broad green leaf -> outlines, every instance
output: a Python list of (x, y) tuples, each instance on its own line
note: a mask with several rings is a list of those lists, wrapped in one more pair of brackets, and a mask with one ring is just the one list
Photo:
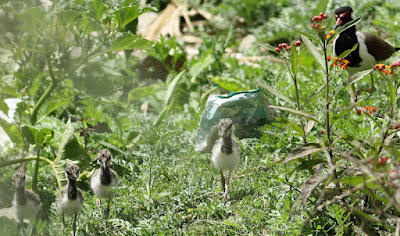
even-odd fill
[(352, 76), (346, 81), (343, 81), (343, 83), (337, 87), (335, 89), (333, 94), (336, 96), (341, 90), (349, 85), (354, 83), (362, 79), (367, 75), (371, 73), (373, 70), (374, 69), (371, 69), (367, 70), (358, 72)]
[(318, 144), (316, 143), (308, 143), (297, 147), (293, 150), (292, 151), (285, 160), (284, 163), (286, 163), (297, 159), (320, 151), (324, 149)]
[(311, 120), (309, 120), (306, 125), (304, 129), (304, 132), (307, 134), (310, 130), (311, 132), (311, 130), (314, 126), (315, 125), (315, 121)]
[(297, 132), (301, 136), (305, 135), (304, 134), (303, 129), (298, 125), (294, 124), (294, 123), (289, 121), (285, 119), (279, 118), (281, 117), (276, 117), (275, 119), (276, 121), (281, 123)]
[(20, 132), (19, 131), (17, 127), (13, 124), (7, 121), (2, 118), (0, 118), (0, 125), (3, 129), (12, 142), (18, 146), (23, 146), (24, 142)]
[(71, 124), (71, 120), (68, 120), (65, 130), (63, 134), (60, 142), (59, 147), (54, 163), (57, 164), (61, 159), (65, 159), (76, 160), (80, 161), (80, 166), (81, 168), (85, 168), (90, 162), (90, 157), (80, 144), (78, 142), (74, 134), (74, 129)]
[(259, 46), (263, 47), (271, 51), (272, 52), (276, 52), (275, 49), (276, 48), (272, 46), (267, 44), (259, 44)]
[(296, 169), (301, 170), (309, 170), (318, 165), (318, 164), (325, 163), (326, 163), (326, 159), (309, 159), (311, 160), (306, 160), (301, 163), (301, 164), (296, 167)]
[(36, 142), (37, 130), (35, 128), (27, 126), (23, 126), (21, 129), (21, 132), (26, 143), (27, 144), (36, 144)]
[(166, 106), (169, 105), (170, 102), (177, 88), (179, 83), (185, 72), (186, 71), (181, 71), (171, 82), (168, 87), (168, 88), (166, 96), (164, 105)]
[(360, 216), (370, 222), (378, 223), (382, 223), (382, 221), (378, 216), (366, 213), (356, 208), (354, 208), (352, 209), (354, 213)]
[(58, 21), (61, 25), (64, 25), (73, 24), (76, 19), (81, 16), (82, 16), (83, 12), (71, 10), (64, 10), (56, 13)]
[(59, 108), (65, 105), (67, 105), (71, 103), (71, 101), (69, 100), (51, 100), (47, 105), (44, 112), (42, 116), (37, 123), (38, 123), (47, 116), (54, 111)]
[(112, 133), (112, 131), (107, 123), (108, 122), (101, 122), (92, 127), (93, 131), (97, 133)]
[(133, 6), (123, 7), (115, 11), (114, 11), (113, 15), (114, 14), (118, 22), (118, 27), (121, 29), (135, 19), (140, 15), (140, 6), (141, 5), (137, 4)]
[(154, 7), (150, 5), (146, 5), (145, 7), (141, 7), (139, 2), (135, 2), (134, 5), (132, 4), (129, 6), (125, 6), (113, 12), (118, 23), (118, 28), (121, 29), (137, 18), (142, 14), (149, 11), (156, 11), (158, 10)]
[(322, 124), (316, 117), (309, 114), (305, 112), (290, 108), (277, 106), (271, 105), (269, 107), (285, 111), (287, 111), (294, 114), (313, 120), (319, 124), (322, 125)]
[(7, 104), (4, 100), (0, 99), (0, 111), (3, 112), (7, 117), (8, 115), (9, 108)]
[(265, 89), (273, 95), (283, 100), (293, 106), (295, 106), (295, 102), (294, 102), (290, 99), (276, 90), (274, 88), (263, 82), (259, 81), (258, 83), (261, 87)]
[(42, 146), (45, 143), (47, 143), (52, 139), (54, 135), (54, 131), (47, 128), (42, 128), (37, 134), (36, 139), (36, 143), (38, 146)]
[(221, 88), (231, 92), (236, 92), (245, 90), (249, 90), (249, 88), (247, 86), (236, 79), (232, 78), (223, 77), (219, 76), (216, 76), (211, 78), (211, 81), (216, 84)]
[(152, 95), (156, 92), (159, 87), (160, 86), (156, 84), (154, 85), (143, 87), (139, 87), (134, 89), (129, 92), (128, 97), (129, 100), (132, 101), (138, 100), (145, 97)]
[(365, 175), (357, 175), (355, 176), (346, 176), (340, 179), (339, 182), (342, 183), (352, 186), (356, 186), (365, 183), (365, 187), (371, 189), (378, 189), (382, 187), (381, 185), (375, 182), (370, 182), (372, 181), (365, 182), (370, 179), (372, 179), (371, 178)]
[(93, 5), (96, 15), (97, 20), (100, 22), (101, 22), (105, 12), (107, 11), (107, 9), (103, 1), (104, 0), (94, 0), (92, 1)]
[(197, 76), (206, 68), (212, 64), (215, 60), (211, 53), (212, 52), (208, 52), (207, 56), (206, 56), (198, 61), (193, 65), (191, 67), (189, 70), (189, 74), (191, 74), (192, 75), (191, 82), (194, 83)]
[(358, 45), (358, 43), (357, 43), (353, 46), (354, 47), (345, 51), (337, 57), (342, 58), (343, 58), (347, 57), (350, 53), (357, 49)]
[(156, 119), (153, 123), (152, 125), (156, 127), (161, 123), (164, 118), (165, 118), (169, 111), (172, 106), (173, 105), (167, 105), (169, 106), (165, 106)]
[(302, 185), (301, 192), (301, 197), (303, 206), (313, 191), (330, 176), (327, 174), (319, 173), (312, 176)]
[(138, 49), (150, 49), (152, 44), (149, 40), (143, 38), (139, 35), (134, 35), (130, 33), (126, 32), (122, 33), (119, 33), (117, 37), (113, 40), (109, 49), (109, 51), (131, 50)]
[(302, 39), (306, 46), (309, 50), (310, 52), (317, 61), (322, 67), (325, 71), (325, 60), (317, 48), (314, 44), (307, 36), (303, 35), (301, 35)]

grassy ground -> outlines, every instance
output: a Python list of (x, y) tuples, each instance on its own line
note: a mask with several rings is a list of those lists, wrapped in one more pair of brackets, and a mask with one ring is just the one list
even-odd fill
[[(1, 78), (5, 78), (1, 92), (1, 102), (8, 97), (19, 97), (23, 99), (16, 111), (15, 127), (19, 129), (26, 125), (38, 129), (47, 128), (54, 131), (54, 137), (43, 147), (41, 155), (51, 161), (55, 160), (68, 119), (72, 119), (72, 133), (77, 142), (70, 147), (74, 151), (83, 149), (85, 141), (73, 129), (84, 129), (104, 121), (112, 132), (90, 133), (84, 158), (73, 152), (62, 161), (79, 161), (82, 171), (78, 184), (85, 194), (85, 204), (78, 218), (78, 235), (300, 235), (355, 235), (359, 225), (372, 223), (375, 218), (363, 216), (370, 221), (362, 221), (343, 206), (374, 206), (362, 191), (347, 199), (348, 205), (333, 204), (318, 212), (311, 221), (306, 221), (313, 210), (321, 191), (317, 187), (305, 204), (301, 202), (301, 190), (304, 182), (314, 174), (313, 163), (296, 162), (273, 164), (285, 159), (292, 150), (303, 143), (301, 137), (286, 123), (265, 124), (260, 137), (239, 140), (242, 152), (240, 165), (235, 169), (230, 188), (230, 198), (227, 202), (218, 198), (222, 194), (219, 173), (210, 160), (211, 155), (195, 152), (194, 143), (199, 122), (208, 95), (258, 88), (261, 81), (293, 100), (295, 91), (293, 82), (281, 58), (275, 54), (268, 54), (260, 44), (268, 43), (274, 46), (282, 42), (292, 42), (301, 37), (283, 24), (288, 24), (312, 33), (309, 18), (325, 9), (318, 8), (325, 4), (331, 10), (339, 4), (332, 1), (265, 1), (247, 0), (214, 2), (200, 6), (225, 20), (220, 23), (211, 22), (204, 28), (196, 28), (195, 36), (204, 40), (197, 48), (199, 54), (190, 59), (185, 53), (185, 45), (176, 39), (163, 39), (145, 52), (152, 56), (152, 60), (166, 67), (156, 82), (154, 78), (142, 78), (143, 72), (134, 66), (141, 64), (145, 57), (125, 59), (110, 51), (84, 62), (84, 67), (74, 70), (60, 62), (59, 55), (70, 56), (71, 64), (76, 64), (68, 49), (76, 47), (93, 54), (89, 45), (114, 35), (85, 36), (71, 24), (76, 16), (72, 10), (85, 10), (94, 16), (92, 7), (76, 0), (71, 6), (58, 5), (66, 16), (65, 32), (74, 32), (78, 43), (71, 46), (70, 34), (58, 46), (58, 50), (47, 59), (39, 53), (31, 58), (24, 54), (27, 41), (21, 41), (14, 55), (16, 61), (26, 59), (26, 63), (12, 68), (11, 63), (0, 69)], [(101, 210), (97, 208), (89, 183), (92, 172), (97, 166), (91, 163), (99, 148), (110, 148), (114, 157), (114, 168), (120, 177), (120, 185), (115, 190), (116, 196), (112, 203), (109, 219), (104, 218), (105, 201)], [(400, 42), (398, 31), (397, 1), (365, 1), (361, 4), (346, 0), (347, 5), (354, 5), (355, 11), (368, 13), (359, 26), (364, 30), (386, 36), (393, 42)], [(307, 104), (305, 102), (324, 82), (323, 72), (310, 53), (304, 53), (300, 59), (297, 73), (300, 99), (304, 111), (324, 121), (324, 97), (320, 94)], [(54, 202), (58, 189), (54, 174), (49, 165), (40, 163), (38, 191), (43, 201), (43, 213), (38, 225), (38, 235), (60, 235), (61, 219)], [(359, 116), (352, 110), (333, 125), (333, 132), (361, 138), (379, 140), (382, 120), (373, 120), (365, 114)], [(32, 126), (29, 115), (48, 84), (47, 60), (51, 60), (56, 72), (64, 79), (51, 94), (50, 99), (39, 112), (44, 117)], [(0, 168), (0, 208), (10, 208), (14, 190), (10, 178), (18, 165)], [(21, 146), (9, 142), (1, 148), (0, 163), (21, 158), (21, 150), (26, 149), (29, 155), (36, 155), (37, 148), (22, 141)], [(377, 106), (381, 112), (388, 107), (387, 84), (377, 81), (375, 94), (365, 96), (360, 106)], [(17, 222), (0, 216), (0, 235), (17, 235)], [(332, 107), (342, 108), (349, 105), (349, 94), (345, 89), (332, 98)], [(325, 142), (324, 129), (317, 125), (308, 132), (308, 142)], [(380, 221), (372, 226), (382, 234), (394, 232), (394, 220), (389, 218), (387, 227)], [(238, 46), (244, 37), (253, 34), (258, 40), (249, 48), (239, 52)], [(283, 106), (289, 105), (277, 96), (264, 91), (271, 104)], [(332, 87), (341, 85), (347, 73), (338, 70), (332, 81)], [(298, 116), (276, 111), (280, 117), (299, 125)], [(34, 162), (28, 162), (28, 188), (31, 188)], [(100, 14), (100, 20), (95, 33), (106, 31), (108, 26)], [(261, 61), (240, 61), (240, 57), (264, 56)], [(334, 145), (349, 150), (350, 144), (340, 140)], [(312, 155), (314, 162), (326, 162), (324, 155)], [(174, 88), (173, 82), (181, 70), (186, 71)], [(354, 165), (336, 156), (338, 169), (341, 164)], [(66, 235), (72, 234), (72, 222), (69, 217)], [(160, 8), (167, 4), (163, 1), (150, 2)], [(28, 15), (39, 19), (40, 14), (34, 9)], [(10, 40), (0, 41), (2, 47), (9, 44), (17, 48)], [(366, 87), (370, 83), (365, 79), (357, 85)], [(38, 51), (42, 49), (42, 39), (38, 37)], [(24, 35), (28, 29), (23, 29), (15, 35)], [(62, 170), (65, 163), (61, 162), (56, 166)], [(6, 25), (0, 28), (12, 32)], [(198, 7), (199, 2), (193, 1), (192, 5)], [(399, 146), (399, 142), (393, 142), (394, 148)], [(117, 35), (122, 30), (116, 26)], [(100, 43), (100, 48), (110, 42)], [(29, 32), (33, 38), (37, 32)], [(330, 12), (330, 23), (334, 23)], [(331, 114), (340, 113), (339, 109)], [(390, 214), (397, 214), (389, 209)]]

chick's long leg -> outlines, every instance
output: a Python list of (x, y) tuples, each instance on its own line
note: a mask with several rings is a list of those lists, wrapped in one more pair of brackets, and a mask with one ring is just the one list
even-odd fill
[[(225, 194), (225, 185), (226, 187), (225, 182), (225, 177), (222, 170), (220, 170), (221, 178), (221, 183), (222, 185), (223, 191)], [(223, 195), (219, 198), (224, 198), (224, 193)]]
[(226, 180), (225, 188), (224, 188), (225, 190), (223, 196), (224, 199), (229, 198), (228, 192), (230, 181), (232, 171), (229, 171), (228, 176)]
[(62, 213), (62, 222), (61, 231), (61, 235), (63, 235), (65, 228), (65, 224), (64, 213)]
[(73, 228), (73, 235), (75, 236), (76, 234), (76, 222), (77, 214), (74, 215)]

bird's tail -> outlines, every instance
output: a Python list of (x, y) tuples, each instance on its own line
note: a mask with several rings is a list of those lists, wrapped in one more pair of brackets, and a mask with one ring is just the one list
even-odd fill
[(400, 47), (395, 47), (395, 51), (400, 51)]

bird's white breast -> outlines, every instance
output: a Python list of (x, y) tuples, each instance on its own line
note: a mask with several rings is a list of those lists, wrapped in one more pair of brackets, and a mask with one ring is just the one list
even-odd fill
[(25, 205), (21, 205), (17, 204), (16, 200), (14, 199), (12, 203), (14, 211), (18, 219), (23, 219), (35, 217), (41, 209), (42, 205), (41, 203), (39, 204), (37, 204), (33, 201), (29, 199), (27, 199), (27, 201)]
[[(114, 193), (108, 189), (111, 187), (116, 187), (118, 184), (118, 177), (116, 178), (112, 178), (111, 181), (110, 185), (106, 186), (101, 184), (100, 175), (95, 173), (91, 179), (91, 187), (97, 197), (102, 198), (112, 199), (114, 197)], [(98, 173), (100, 172), (99, 170)]]
[(215, 166), (222, 170), (227, 170), (231, 171), (239, 164), (240, 160), (240, 151), (238, 147), (234, 145), (233, 144), (233, 149), (231, 154), (228, 155), (222, 152), (221, 151), (221, 143), (222, 145), (221, 139), (216, 142), (216, 143), (213, 148), (212, 153), (212, 158), (211, 158)]
[(72, 200), (68, 199), (68, 194), (64, 194), (62, 198), (58, 203), (57, 206), (60, 211), (65, 214), (69, 216), (72, 216), (78, 213), (81, 209), (83, 205), (83, 201), (78, 197), (74, 200)]

